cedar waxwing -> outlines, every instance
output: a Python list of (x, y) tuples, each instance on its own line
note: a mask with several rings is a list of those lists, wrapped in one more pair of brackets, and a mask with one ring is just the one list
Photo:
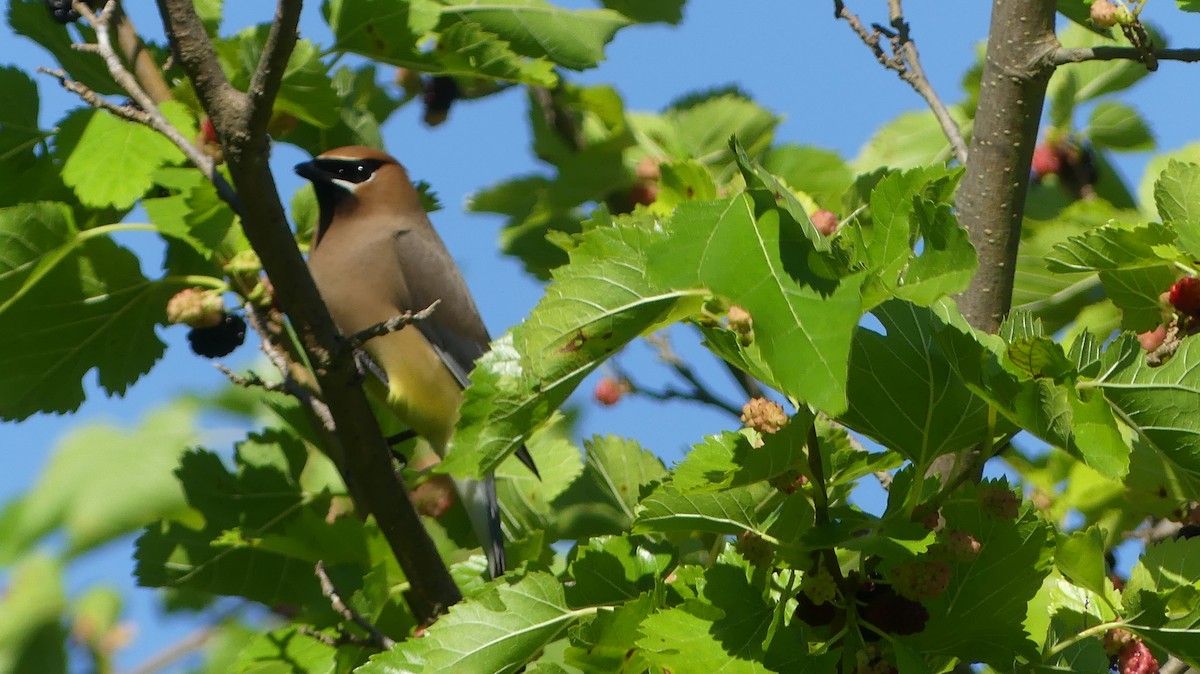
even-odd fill
[[(488, 350), (490, 338), (458, 268), (428, 218), (418, 194), (401, 163), (385, 153), (368, 147), (352, 146), (331, 150), (295, 167), (296, 172), (313, 183), (320, 211), (308, 262), (312, 276), (338, 328), (348, 336), (407, 311), (422, 310), (438, 299), (439, 303), (429, 318), (366, 342), (363, 347), (372, 362), (370, 369), (386, 383), (386, 403), (393, 412), (443, 456), (458, 419), (463, 390), (476, 360)], [(504, 571), (504, 555), (494, 477), (483, 480), (454, 480), (495, 578)], [(517, 456), (537, 474), (528, 452), (522, 447)]]

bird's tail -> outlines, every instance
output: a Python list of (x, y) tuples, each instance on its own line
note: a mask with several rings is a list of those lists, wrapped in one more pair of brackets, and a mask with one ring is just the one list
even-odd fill
[(503, 574), (506, 568), (504, 544), (494, 475), (489, 475), (484, 480), (460, 479), (455, 480), (457, 490), (469, 517), (473, 528), (487, 558), (490, 577), (496, 578)]

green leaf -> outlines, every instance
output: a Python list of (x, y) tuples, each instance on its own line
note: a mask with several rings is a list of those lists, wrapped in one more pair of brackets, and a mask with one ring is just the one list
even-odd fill
[(924, 602), (931, 616), (923, 632), (903, 638), (906, 644), (929, 656), (954, 656), (1003, 668), (1010, 667), (1015, 654), (1035, 660), (1036, 650), (1023, 628), (1027, 606), (1038, 591), (1051, 567), (1055, 544), (1052, 528), (1039, 517), (1026, 501), (1016, 520), (994, 517), (978, 505), (977, 496), (982, 489), (1009, 489), (1006, 482), (986, 481), (980, 485), (962, 488), (941, 508), (948, 528), (965, 531), (983, 543), (978, 558), (970, 562), (950, 562), (953, 574), (949, 590)]
[(513, 51), (510, 44), (482, 28), (479, 24), (468, 22), (456, 22), (441, 32), (435, 54), (441, 67), (440, 72), (453, 75), (484, 76), (499, 80), (523, 83), (535, 86), (554, 87), (558, 80), (553, 63), (543, 59), (524, 59)]
[(703, 531), (715, 533), (737, 535), (747, 531), (762, 533), (760, 512), (776, 500), (778, 492), (766, 484), (758, 484), (711, 493), (684, 494), (672, 484), (661, 484), (639, 504), (633, 527), (635, 533), (686, 531), (686, 532)]
[(1091, 230), (1082, 235), (1072, 236), (1062, 243), (1055, 244), (1051, 252), (1046, 258), (1048, 268), (1054, 273), (1068, 273), (1090, 271), (1134, 269), (1162, 266), (1168, 261), (1159, 253), (1175, 242), (1175, 233), (1168, 227), (1155, 222), (1143, 225), (1133, 226), (1122, 224), (1105, 225)]
[(6, 670), (18, 674), (58, 674), (67, 672), (67, 631), (62, 624), (61, 614), (67, 607), (66, 593), (62, 579), (63, 570), (58, 561), (42, 555), (36, 555), (23, 559), (18, 566), (6, 572), (6, 591), (0, 599), (0, 663), (4, 664)]
[(1108, 577), (1106, 572), (1104, 555), (1105, 551), (1104, 534), (1099, 527), (1093, 526), (1085, 530), (1067, 534), (1060, 534), (1055, 555), (1055, 564), (1062, 573), (1076, 584), (1102, 596), (1106, 594)]
[(0, 559), (10, 560), (22, 554), (38, 541), (59, 529), (66, 535), (66, 554), (77, 555), (142, 527), (154, 520), (179, 514), (185, 507), (183, 494), (171, 473), (186, 445), (195, 438), (191, 405), (179, 404), (159, 410), (150, 415), (135, 429), (125, 429), (102, 423), (95, 423), (79, 426), (66, 435), (55, 448), (49, 463), (37, 481), (21, 500), (16, 521), (9, 519), (0, 535)]
[(0, 306), (0, 317), (5, 325), (24, 326), (22, 330), (0, 330), (0, 419), (23, 419), (37, 412), (69, 412), (77, 408), (84, 400), (82, 379), (91, 369), (97, 369), (100, 386), (109, 394), (121, 394), (152, 367), (165, 349), (153, 328), (164, 319), (164, 308), (170, 289), (146, 280), (133, 253), (104, 237), (78, 231), (69, 210), (63, 204), (33, 203), (0, 210), (0, 297), (6, 298)]
[(1110, 30), (1097, 27), (1090, 19), (1090, 10), (1091, 0), (1057, 0), (1056, 5), (1056, 10), (1081, 27), (1100, 34), (1108, 34)]
[(670, 235), (650, 249), (650, 277), (661, 285), (674, 288), (691, 287), (702, 288), (725, 297), (750, 312), (753, 320), (754, 339), (773, 375), (773, 380), (785, 393), (835, 415), (846, 408), (845, 383), (851, 336), (861, 315), (860, 286), (865, 278), (861, 274), (836, 280), (818, 277), (808, 265), (813, 254), (810, 240), (794, 225), (785, 228), (779, 210), (770, 209), (757, 218), (749, 194), (715, 202), (689, 202), (678, 207), (670, 225)]
[[(1197, 600), (1197, 592), (1200, 588), (1200, 539), (1193, 538), (1165, 541), (1147, 546), (1137, 565), (1131, 571), (1129, 581), (1122, 593), (1124, 607), (1129, 615), (1137, 615), (1138, 624), (1154, 627), (1197, 629), (1200, 625), (1200, 604)], [(1182, 602), (1176, 601), (1175, 597), (1184, 598)]]
[(643, 593), (652, 590), (675, 561), (675, 553), (668, 544), (639, 537), (602, 537), (593, 539), (573, 550), (568, 572), (575, 582), (567, 587), (566, 596), (570, 606), (615, 604), (634, 599)]
[(761, 482), (800, 467), (806, 456), (806, 441), (814, 418), (805, 407), (789, 420), (788, 425), (776, 433), (752, 437), (746, 433), (727, 432), (709, 437), (703, 442), (694, 446), (675, 469), (673, 483), (683, 492), (714, 491)]
[[(64, 121), (57, 152), (64, 160), (62, 172), (64, 182), (74, 189), (81, 203), (93, 207), (129, 208), (151, 188), (154, 173), (163, 166), (181, 163), (184, 159), (182, 152), (168, 139), (147, 126), (124, 120), (102, 111), (88, 111), (74, 114)], [(160, 108), (185, 137), (195, 134), (194, 123), (187, 109), (177, 102), (166, 102)], [(77, 142), (63, 144), (63, 136), (79, 133)]]
[(653, 593), (647, 593), (634, 600), (626, 602), (612, 610), (601, 608), (592, 620), (582, 625), (572, 638), (572, 645), (564, 655), (567, 663), (581, 668), (584, 672), (600, 674), (619, 671), (624, 667), (628, 672), (640, 671), (648, 666), (639, 650), (629, 647), (644, 635), (640, 627), (643, 620), (655, 610)]
[(328, 0), (322, 4), (322, 11), (334, 37), (333, 50), (354, 52), (374, 60), (400, 66), (421, 68), (431, 63), (431, 58), (419, 50), (419, 43), (437, 26), (441, 10), (440, 4), (432, 0), (415, 0), (399, 3), (389, 0)]
[(561, 66), (576, 70), (594, 67), (604, 58), (603, 49), (618, 30), (631, 22), (619, 13), (609, 10), (569, 10), (551, 5), (543, 0), (498, 0), (494, 2), (479, 0), (443, 0), (443, 29), (448, 20), (474, 23), (510, 42), (513, 49), (518, 53), (531, 58), (547, 58)]
[(368, 664), (356, 670), (360, 674), (395, 674), (401, 672), (493, 672), (507, 674), (518, 671), (569, 626), (592, 609), (571, 610), (566, 603), (562, 584), (552, 575), (542, 572), (532, 572), (519, 577), (512, 574), (502, 577), (480, 594), (460, 602), (428, 629), (424, 638), (403, 641), (390, 651), (373, 656)]
[[(331, 148), (350, 145), (361, 145), (383, 149), (384, 143), (380, 127), (400, 105), (400, 101), (394, 98), (377, 82), (378, 76), (375, 65), (367, 65), (354, 70), (346, 66), (341, 67), (333, 74), (332, 83), (339, 101), (337, 122), (326, 129), (306, 122), (298, 122), (293, 129), (272, 133), (277, 139), (296, 145), (314, 156)], [(311, 190), (311, 186), (306, 183), (305, 189)]]
[(249, 640), (237, 655), (229, 671), (250, 674), (289, 674), (293, 672), (333, 672), (338, 651), (307, 634), (301, 632), (299, 628), (293, 626), (260, 633)]
[(854, 174), (844, 160), (835, 152), (810, 146), (784, 144), (771, 147), (762, 159), (763, 167), (772, 174), (778, 176), (790, 186), (809, 195), (824, 208), (836, 212), (841, 202), (842, 195), (848, 190), (853, 182)]
[[(1129, 88), (1150, 72), (1138, 62), (1119, 60), (1108, 61), (1087, 61), (1075, 64), (1069, 69), (1075, 81), (1073, 85), (1075, 102), (1080, 103)], [(1100, 32), (1074, 24), (1067, 27), (1057, 35), (1063, 46), (1069, 48), (1129, 46), (1129, 42), (1123, 39), (1117, 40), (1109, 36), (1107, 31)], [(1055, 77), (1051, 82), (1047, 94), (1054, 97), (1064, 82)], [(1163, 44), (1156, 39), (1155, 44)]]
[(1181, 10), (1189, 12), (1200, 12), (1200, 0), (1176, 0), (1177, 5)]
[(1148, 125), (1137, 111), (1125, 104), (1112, 101), (1105, 101), (1096, 105), (1091, 114), (1088, 125), (1083, 133), (1095, 147), (1124, 151), (1145, 150), (1152, 150), (1155, 144), (1153, 135)]
[(683, 14), (682, 10), (686, 0), (657, 0), (651, 3), (644, 2), (640, 0), (602, 0), (602, 4), (608, 9), (619, 12), (632, 21), (639, 23), (646, 23), (661, 22), (676, 25), (682, 21)]
[(914, 219), (922, 246), (920, 252), (913, 256), (899, 279), (900, 285), (896, 292), (897, 297), (921, 304), (930, 304), (939, 299), (965, 290), (978, 267), (978, 259), (965, 228), (960, 226), (950, 204), (920, 200), (914, 206)]
[[(229, 471), (216, 454), (198, 449), (186, 452), (176, 472), (190, 506), (202, 516), (201, 524), (185, 521), (164, 521), (150, 526), (136, 542), (136, 575), (140, 585), (198, 590), (214, 594), (239, 596), (271, 605), (290, 603), (322, 611), (328, 606), (312, 571), (315, 561), (324, 560), (336, 580), (340, 564), (367, 566), (368, 554), (363, 524), (351, 515), (327, 521), (329, 494), (308, 494), (299, 483), (307, 462), (307, 449), (299, 439), (278, 430), (269, 430), (238, 444), (235, 458), (236, 472)], [(338, 589), (350, 595), (357, 587), (340, 581)]]
[[(905, 113), (880, 128), (869, 140), (851, 164), (856, 173), (865, 173), (877, 168), (909, 169), (934, 164), (944, 164), (954, 157), (944, 132), (931, 111)], [(950, 114), (962, 129), (970, 120), (962, 106), (950, 106)]]
[(1171, 160), (1156, 182), (1154, 189), (1154, 199), (1163, 222), (1171, 225), (1178, 237), (1180, 245), (1193, 257), (1200, 256), (1200, 164), (1186, 163)]
[[(334, 88), (326, 66), (321, 59), (321, 49), (309, 40), (301, 39), (296, 42), (286, 67), (274, 105), (274, 112), (290, 114), (298, 119), (322, 128), (333, 127), (339, 120), (339, 110), (343, 103)], [(225, 72), (234, 86), (244, 91), (249, 86), (251, 74), (256, 71), (270, 27), (267, 23), (241, 31), (231, 38), (214, 41), (214, 48)]]
[(741, 93), (722, 91), (702, 94), (683, 105), (670, 108), (660, 116), (630, 114), (630, 123), (637, 133), (648, 140), (654, 149), (654, 154), (677, 159), (693, 159), (711, 167), (724, 166), (731, 158), (729, 139), (736, 136), (751, 157), (755, 157), (766, 151), (771, 143), (774, 129), (781, 119)]
[[(988, 404), (968, 389), (956, 368), (960, 363), (956, 353), (946, 351), (934, 335), (952, 329), (963, 320), (942, 306), (927, 308), (892, 299), (871, 312), (882, 324), (886, 334), (860, 328), (855, 334), (847, 384), (850, 408), (838, 419), (852, 429), (867, 435), (920, 466), (924, 466), (936, 456), (965, 450), (988, 439)], [(880, 409), (890, 410), (889, 414), (879, 414)]]
[(496, 470), (498, 495), (502, 508), (503, 521), (511, 538), (523, 538), (538, 530), (552, 530), (557, 520), (557, 513), (553, 503), (585, 471), (580, 449), (568, 439), (565, 424), (551, 422), (533, 434), (526, 446), (540, 471), (540, 476), (536, 476), (515, 457), (510, 457)]
[(765, 656), (764, 644), (773, 615), (773, 607), (764, 602), (762, 589), (751, 584), (746, 577), (746, 570), (730, 564), (719, 563), (705, 571), (704, 600), (686, 600), (683, 605), (653, 614), (641, 622), (640, 630), (643, 635), (636, 643), (650, 663), (671, 671), (682, 672), (718, 671), (732, 673), (764, 673), (770, 671), (762, 661)]
[[(100, 55), (77, 50), (72, 47), (74, 40), (67, 26), (51, 20), (44, 2), (40, 0), (15, 0), (9, 4), (8, 23), (16, 34), (27, 37), (51, 52), (70, 77), (81, 82), (97, 93), (104, 95), (125, 95), (124, 90), (112, 79)], [(72, 27), (80, 32), (83, 42), (95, 42), (94, 33), (90, 28), (77, 23)]]
[(586, 455), (584, 473), (554, 502), (561, 538), (583, 539), (589, 536), (609, 534), (614, 535), (627, 531), (633, 519), (637, 504), (645, 496), (668, 474), (660, 459), (631, 440), (610, 436), (592, 437), (585, 442)]
[(651, 284), (645, 272), (647, 250), (662, 235), (630, 218), (612, 226), (599, 226), (584, 234), (576, 248), (571, 251), (569, 264), (554, 271), (554, 280), (528, 318), (511, 333), (522, 354), (520, 358), (500, 339), (474, 369), (454, 441), (455, 450), (449, 453), (443, 467), (456, 474), (479, 475), (488, 473), (559, 406), (588, 373), (631, 340), (668, 320), (682, 298), (699, 295), (695, 290), (675, 290)]
[(1102, 375), (1092, 382), (1080, 386), (1100, 391), (1122, 421), (1147, 441), (1150, 446), (1176, 466), (1194, 476), (1200, 476), (1200, 419), (1196, 415), (1180, 414), (1179, 410), (1200, 409), (1200, 371), (1192, 365), (1200, 356), (1200, 340), (1193, 337), (1185, 338), (1174, 356), (1162, 366), (1152, 367), (1146, 364), (1143, 352), (1133, 335), (1125, 334), (1108, 346), (1103, 359)]
[(11, 153), (15, 154), (30, 151), (47, 135), (41, 131), (38, 123), (39, 99), (36, 84), (24, 71), (12, 66), (0, 68), (0, 90), (5, 92), (6, 101), (4, 108), (0, 110), (0, 158), (5, 158)]

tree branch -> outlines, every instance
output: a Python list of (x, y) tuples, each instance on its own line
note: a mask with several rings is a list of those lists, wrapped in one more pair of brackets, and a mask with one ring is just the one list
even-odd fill
[(394, 470), (390, 452), (364, 394), (352, 352), (338, 347), (343, 340), (323, 303), (297, 247), (282, 206), (268, 162), (269, 140), (264, 130), (251, 134), (251, 122), (262, 124), (270, 116), (281, 73), (295, 41), (294, 18), (299, 0), (281, 0), (277, 12), (282, 24), (274, 28), (254, 79), (258, 85), (249, 95), (233, 89), (222, 71), (214, 50), (191, 0), (156, 0), (175, 54), (195, 87), (197, 95), (220, 136), (231, 179), (239, 194), (248, 195), (240, 210), (243, 229), (271, 280), (278, 304), (287, 315), (312, 363), (322, 398), (336, 424), (333, 439), (343, 455), (339, 465), (357, 504), (373, 515), (411, 585), (406, 600), (419, 621), (429, 623), (462, 597), (408, 497), (408, 491)]
[(295, 45), (299, 18), (302, 5), (301, 0), (280, 0), (257, 67), (251, 79), (248, 91), (246, 131), (250, 136), (264, 136), (273, 111), (273, 103), (278, 93), (287, 64)]
[[(1058, 66), (1089, 61), (1102, 61), (1121, 60), (1142, 61), (1144, 56), (1142, 51), (1134, 47), (1096, 46), (1098, 47), (1060, 48), (1052, 54), (1051, 61), (1053, 65)], [(1150, 51), (1156, 60), (1163, 61), (1196, 62), (1200, 61), (1200, 48), (1182, 48), (1170, 49), (1164, 48)]]
[(315, 573), (319, 581), (323, 595), (328, 599), (334, 610), (346, 620), (352, 622), (368, 633), (367, 644), (382, 650), (390, 650), (396, 643), (393, 639), (383, 634), (372, 624), (344, 602), (326, 571), (324, 561), (318, 561), (315, 566)]
[(974, 328), (994, 333), (1011, 306), (1018, 243), (1029, 181), (1029, 171), (1048, 82), (1053, 70), (1052, 59), (1059, 46), (1054, 33), (1055, 5), (1054, 0), (993, 0), (993, 10), (970, 157), (957, 199), (959, 221), (968, 231), (979, 256), (979, 269), (968, 289), (958, 298), (961, 311)]
[[(968, 153), (967, 144), (957, 123), (930, 83), (923, 69), (915, 42), (911, 41), (909, 25), (904, 18), (901, 0), (889, 0), (890, 24), (894, 30), (888, 30), (876, 24), (869, 33), (857, 15), (847, 9), (841, 0), (834, 0), (835, 18), (847, 21), (853, 31), (872, 52), (881, 65), (894, 72), (925, 100), (942, 129), (958, 162), (966, 165)], [(881, 45), (882, 37), (889, 38), (893, 55), (888, 55)]]

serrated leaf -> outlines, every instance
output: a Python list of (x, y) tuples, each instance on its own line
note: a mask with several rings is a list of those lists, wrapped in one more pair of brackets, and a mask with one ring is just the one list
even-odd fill
[[(362, 522), (347, 515), (327, 522), (328, 494), (309, 494), (298, 483), (307, 462), (307, 448), (295, 437), (273, 428), (237, 445), (235, 473), (226, 468), (215, 453), (190, 449), (183, 457), (176, 472), (190, 506), (203, 516), (201, 527), (185, 521), (164, 521), (150, 526), (138, 540), (135, 556), (139, 585), (197, 590), (215, 594), (239, 596), (271, 605), (287, 603), (316, 608), (327, 606), (312, 570), (315, 562), (323, 559), (336, 579), (339, 564), (367, 565), (369, 555)], [(357, 587), (339, 582), (339, 589), (349, 595)]]
[(1085, 530), (1067, 534), (1060, 534), (1055, 555), (1055, 564), (1064, 575), (1078, 585), (1102, 596), (1107, 592), (1106, 581), (1108, 581), (1104, 556), (1105, 550), (1103, 533), (1099, 527), (1093, 526)]
[(951, 329), (939, 311), (893, 299), (877, 307), (872, 313), (883, 325), (886, 335), (864, 329), (856, 331), (850, 362), (848, 385), (849, 410), (838, 419), (852, 429), (867, 435), (919, 465), (927, 465), (935, 456), (964, 450), (986, 440), (989, 428), (987, 403), (968, 390), (956, 368), (960, 363), (956, 353), (947, 353), (935, 337), (939, 331)]
[(823, 207), (836, 212), (840, 205), (842, 196), (853, 183), (854, 175), (844, 160), (835, 152), (814, 147), (789, 144), (783, 144), (771, 147), (762, 159), (763, 167), (772, 174), (780, 177), (790, 186), (809, 195)]
[(480, 475), (488, 473), (559, 406), (588, 373), (632, 339), (666, 321), (682, 300), (700, 294), (692, 289), (677, 290), (651, 283), (646, 274), (646, 256), (651, 244), (663, 236), (633, 220), (611, 226), (600, 226), (586, 233), (571, 254), (571, 263), (554, 271), (554, 281), (547, 287), (545, 296), (511, 336), (522, 356), (499, 340), (473, 370), (454, 443), (465, 450), (451, 451), (443, 466), (455, 474)]
[(656, 609), (652, 593), (646, 593), (637, 599), (626, 602), (612, 610), (601, 609), (591, 621), (584, 624), (572, 637), (572, 646), (566, 650), (565, 659), (567, 663), (578, 667), (588, 673), (604, 674), (626, 668), (630, 671), (638, 671), (638, 667), (648, 666), (637, 649), (630, 649), (630, 645), (643, 636), (640, 626), (641, 622)]
[[(153, 183), (153, 174), (165, 165), (179, 164), (185, 157), (171, 141), (147, 126), (120, 119), (109, 113), (101, 111), (89, 111), (71, 116), (64, 124), (82, 125), (77, 142), (69, 146), (59, 145), (56, 152), (64, 158), (62, 173), (64, 182), (73, 188), (80, 201), (85, 205), (98, 208), (107, 207), (128, 208), (147, 192)], [(189, 112), (180, 103), (168, 102), (161, 106), (162, 111), (184, 135), (194, 134), (194, 123)]]
[[(309, 40), (301, 39), (296, 42), (285, 69), (274, 104), (274, 112), (290, 114), (298, 119), (321, 128), (328, 128), (337, 123), (342, 102), (335, 91), (326, 66), (321, 59), (321, 49)], [(214, 48), (232, 85), (244, 91), (249, 86), (251, 74), (256, 71), (270, 27), (267, 23), (243, 30), (233, 37), (214, 41)]]
[(571, 610), (566, 603), (561, 582), (546, 572), (532, 572), (520, 577), (509, 575), (499, 579), (483, 593), (460, 602), (428, 629), (424, 638), (403, 641), (390, 651), (373, 656), (369, 663), (356, 670), (359, 674), (397, 674), (401, 672), (493, 672), (507, 674), (518, 671), (579, 617), (591, 613), (594, 609)]
[(633, 519), (637, 503), (668, 473), (661, 461), (635, 441), (613, 436), (596, 436), (585, 441), (585, 468), (583, 474), (562, 494), (554, 502), (561, 537), (576, 539), (605, 534), (616, 535), (627, 531)]
[(1046, 574), (1050, 571), (1055, 544), (1052, 530), (1026, 502), (1016, 520), (994, 517), (978, 505), (977, 494), (984, 489), (1008, 489), (1007, 482), (986, 482), (962, 489), (941, 508), (948, 527), (967, 532), (982, 543), (980, 555), (972, 562), (950, 562), (953, 572), (950, 588), (945, 593), (924, 601), (931, 617), (924, 631), (904, 638), (905, 643), (926, 655), (953, 655), (976, 662), (986, 662), (997, 667), (1009, 667), (1015, 653), (1036, 659), (1036, 650), (1023, 629), (1027, 605), (1038, 591)]
[(518, 53), (531, 58), (546, 58), (562, 66), (576, 70), (594, 67), (603, 59), (605, 46), (619, 29), (631, 23), (622, 14), (609, 10), (570, 10), (552, 5), (542, 0), (501, 0), (490, 2), (483, 0), (443, 0), (443, 26), (448, 19), (474, 23), (510, 42), (513, 49)]
[(1148, 125), (1137, 111), (1128, 105), (1113, 101), (1105, 101), (1096, 105), (1091, 114), (1087, 127), (1083, 132), (1096, 148), (1105, 148), (1123, 151), (1146, 150), (1153, 149), (1155, 144), (1153, 135)]
[[(1155, 628), (1180, 628), (1194, 630), (1200, 627), (1200, 604), (1196, 600), (1200, 584), (1200, 539), (1192, 538), (1165, 541), (1147, 546), (1141, 557), (1130, 573), (1129, 581), (1122, 593), (1124, 608), (1128, 614), (1137, 616), (1137, 624)], [(1184, 602), (1173, 601), (1177, 594), (1187, 598)]]
[(694, 599), (685, 601), (681, 606), (652, 614), (642, 621), (640, 628), (644, 636), (636, 642), (648, 661), (673, 672), (716, 671), (732, 673), (764, 673), (770, 671), (762, 661), (765, 656), (764, 644), (773, 615), (772, 607), (762, 600), (762, 590), (748, 582), (745, 569), (725, 563), (719, 563), (705, 571), (704, 600)]
[(570, 606), (615, 604), (634, 599), (643, 593), (654, 589), (666, 570), (675, 563), (676, 554), (669, 544), (640, 537), (602, 537), (593, 539), (573, 551), (568, 573), (575, 582), (568, 586), (566, 596)]
[(1166, 262), (1157, 252), (1175, 241), (1175, 234), (1170, 228), (1158, 223), (1150, 223), (1141, 226), (1108, 225), (1095, 228), (1082, 235), (1072, 236), (1065, 242), (1054, 245), (1051, 253), (1046, 259), (1049, 269), (1057, 273), (1127, 269), (1160, 266)]
[[(124, 95), (124, 90), (115, 82), (98, 54), (80, 51), (73, 48), (74, 40), (67, 26), (51, 20), (44, 2), (40, 0), (15, 0), (8, 5), (8, 22), (15, 33), (27, 37), (51, 52), (71, 78), (81, 82), (97, 93), (107, 95)], [(94, 31), (77, 23), (74, 27), (80, 31), (83, 41), (94, 43)]]
[(232, 672), (251, 674), (286, 674), (292, 672), (335, 672), (335, 661), (338, 651), (292, 626), (257, 634), (246, 643), (231, 664)]
[[(275, 138), (297, 146), (315, 156), (330, 148), (349, 145), (361, 145), (383, 149), (384, 143), (380, 127), (400, 105), (401, 101), (392, 97), (378, 81), (377, 68), (372, 64), (353, 69), (342, 65), (331, 78), (334, 90), (339, 99), (338, 120), (333, 126), (326, 128), (303, 122), (295, 123), (293, 128), (287, 129), (288, 114), (277, 113), (272, 122), (278, 121), (278, 128), (274, 124), (268, 129)], [(306, 183), (304, 188), (310, 190), (312, 186)]]
[(771, 486), (758, 484), (711, 493), (684, 494), (671, 484), (661, 485), (639, 503), (632, 530), (637, 533), (685, 531), (705, 531), (715, 533), (737, 535), (747, 531), (762, 533), (760, 510), (775, 501), (778, 494)]
[(1180, 245), (1193, 257), (1200, 256), (1200, 164), (1186, 163), (1171, 160), (1156, 182), (1154, 188), (1154, 199), (1163, 222), (1171, 225), (1178, 237)]
[(551, 422), (531, 436), (527, 447), (541, 473), (536, 476), (515, 457), (510, 457), (496, 470), (498, 494), (502, 518), (510, 538), (523, 538), (538, 530), (552, 530), (557, 519), (553, 502), (585, 471), (580, 449), (566, 437), (565, 424)]
[(524, 59), (511, 50), (509, 43), (486, 31), (478, 24), (467, 22), (456, 22), (440, 33), (436, 54), (440, 67), (440, 72), (453, 75), (480, 76), (544, 87), (554, 87), (558, 80), (551, 62), (543, 59)]
[(31, 151), (46, 134), (40, 130), (38, 121), (39, 99), (36, 84), (25, 72), (15, 67), (0, 67), (0, 90), (5, 92), (6, 100), (4, 108), (0, 110), (0, 160), (16, 154)]
[(602, 4), (607, 8), (618, 12), (635, 22), (642, 23), (661, 22), (676, 25), (683, 19), (682, 10), (686, 0), (657, 0), (651, 4), (640, 0), (602, 0)]
[(748, 485), (775, 477), (791, 469), (797, 469), (806, 456), (806, 442), (814, 418), (805, 408), (790, 418), (787, 426), (776, 433), (762, 435), (761, 438), (750, 438), (747, 434), (728, 432), (706, 438), (704, 442), (694, 445), (674, 471), (673, 484), (683, 492), (713, 491)]
[(683, 203), (672, 218), (670, 236), (654, 245), (649, 255), (651, 278), (662, 286), (678, 288), (692, 286), (713, 292), (750, 311), (755, 339), (774, 382), (787, 394), (835, 415), (846, 407), (845, 382), (851, 335), (861, 315), (860, 287), (865, 277), (860, 274), (836, 280), (818, 277), (809, 266), (812, 244), (798, 227), (785, 227), (778, 210), (768, 210), (756, 219), (754, 205), (747, 193), (725, 201)]
[(1158, 452), (1179, 468), (1200, 477), (1200, 420), (1194, 415), (1182, 414), (1178, 411), (1200, 408), (1200, 370), (1195, 366), (1200, 357), (1200, 340), (1193, 337), (1184, 339), (1175, 355), (1163, 365), (1154, 368), (1146, 364), (1143, 352), (1133, 335), (1125, 334), (1108, 346), (1104, 356), (1101, 376), (1092, 382), (1080, 386), (1100, 391), (1123, 422), (1141, 436)]
[(420, 69), (433, 61), (419, 50), (418, 45), (437, 25), (442, 8), (433, 0), (414, 0), (410, 2), (398, 3), (391, 0), (329, 0), (322, 5), (322, 11), (334, 37), (332, 49), (358, 53), (371, 59), (395, 65)]
[(0, 305), (0, 317), (6, 325), (24, 326), (23, 330), (0, 330), (0, 419), (23, 419), (37, 412), (70, 412), (84, 401), (82, 378), (94, 368), (98, 371), (100, 386), (109, 394), (121, 394), (152, 367), (165, 349), (153, 328), (164, 319), (165, 303), (172, 288), (146, 280), (133, 253), (104, 237), (79, 232), (66, 205), (39, 202), (0, 210), (0, 287), (6, 300)]
[[(857, 157), (851, 163), (856, 173), (866, 173), (881, 167), (900, 169), (915, 168), (932, 164), (944, 164), (954, 157), (944, 132), (931, 111), (903, 113), (877, 130), (864, 146)], [(962, 128), (969, 120), (967, 113), (958, 104), (949, 108), (952, 117)]]

